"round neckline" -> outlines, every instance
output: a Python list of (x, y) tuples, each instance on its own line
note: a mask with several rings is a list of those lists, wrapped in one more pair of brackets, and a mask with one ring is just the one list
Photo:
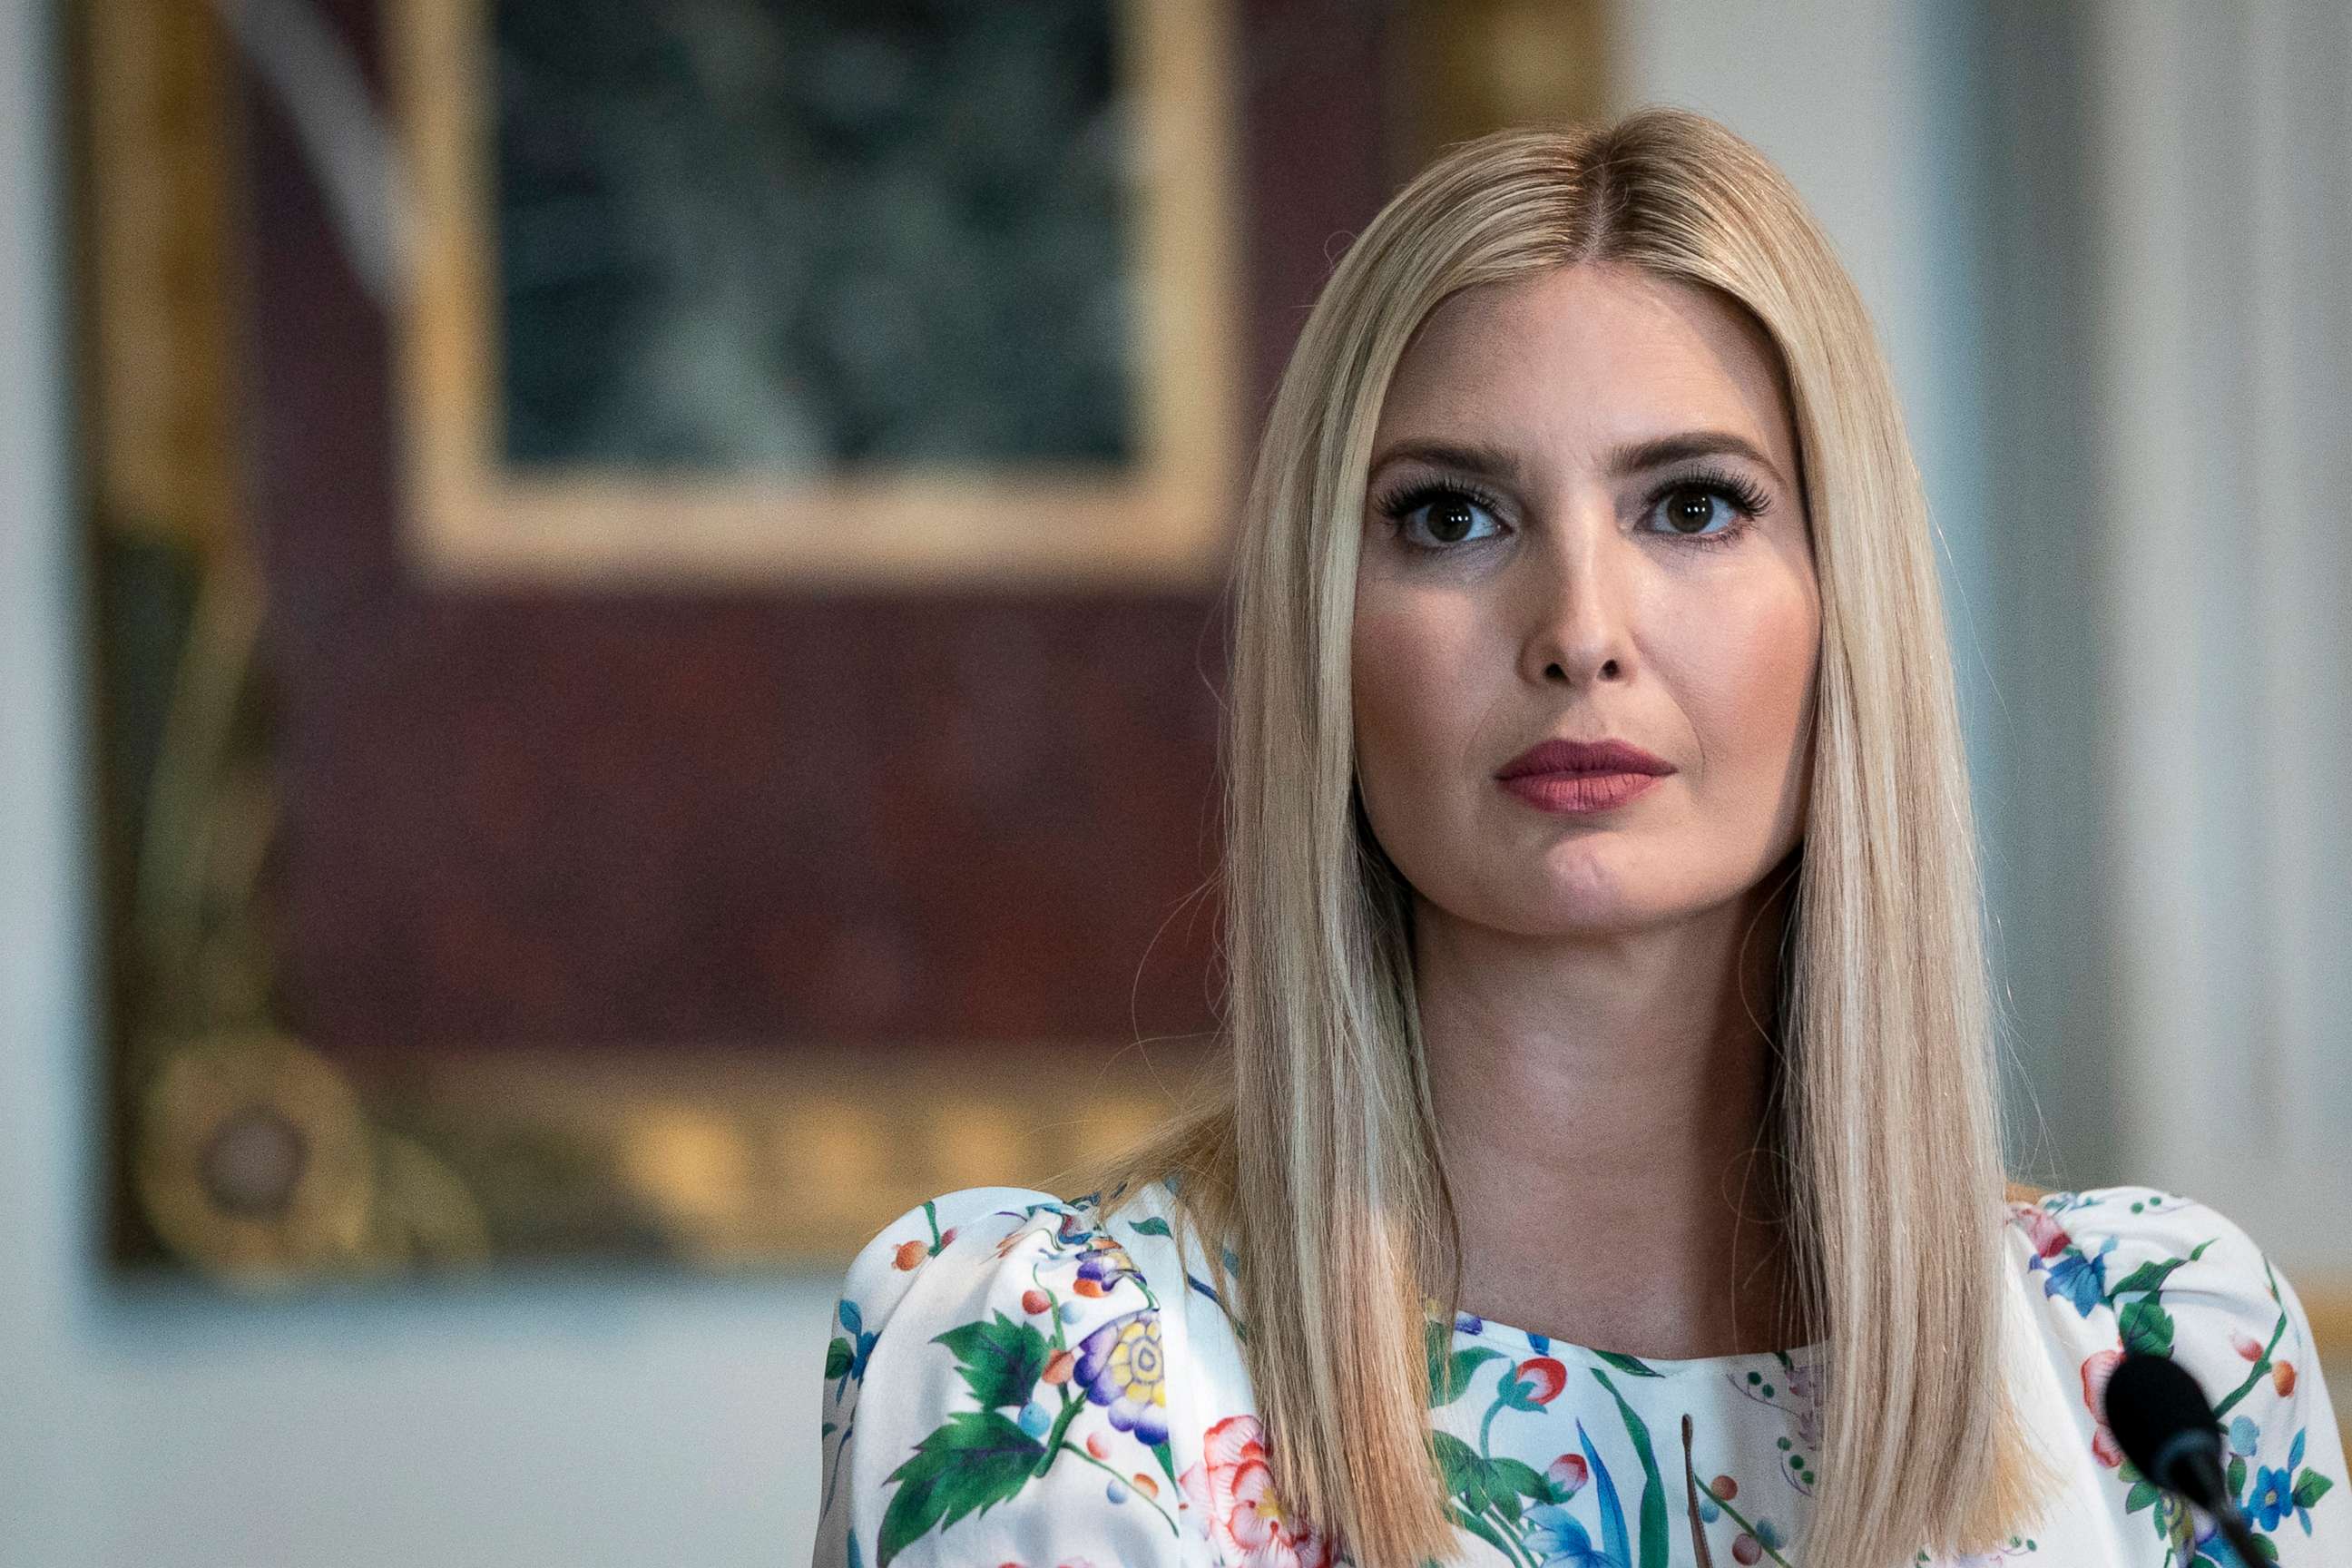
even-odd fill
[(1471, 1313), (1456, 1313), (1453, 1326), (1454, 1339), (1507, 1348), (1510, 1352), (1574, 1362), (1586, 1366), (1638, 1375), (1628, 1363), (1634, 1363), (1659, 1377), (1759, 1371), (1784, 1367), (1817, 1369), (1828, 1352), (1827, 1342), (1817, 1342), (1786, 1350), (1749, 1352), (1694, 1358), (1664, 1358), (1604, 1351)]
[[(1624, 1364), (1632, 1361), (1661, 1379), (1711, 1373), (1761, 1373), (1785, 1367), (1812, 1372), (1822, 1365), (1830, 1347), (1826, 1342), (1817, 1342), (1781, 1351), (1769, 1350), (1698, 1358), (1661, 1358), (1611, 1352), (1527, 1330), (1499, 1320), (1456, 1312), (1451, 1338), (1503, 1348), (1517, 1360), (1531, 1355), (1574, 1362), (1582, 1366), (1640, 1377)], [(1174, 1196), (1175, 1184), (1163, 1175), (1150, 1183)], [(1426, 1320), (1433, 1321), (1437, 1315), (1433, 1301), (1425, 1310)], [(1076, 1201), (1083, 1205), (1097, 1198), (1095, 1194)], [(1228, 1249), (1228, 1265), (1237, 1262)]]

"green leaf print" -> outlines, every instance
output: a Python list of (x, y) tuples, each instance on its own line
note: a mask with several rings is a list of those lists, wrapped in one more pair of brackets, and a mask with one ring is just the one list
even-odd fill
[(835, 1381), (845, 1375), (855, 1363), (854, 1349), (847, 1338), (835, 1337), (828, 1346), (824, 1375), (826, 1382)]
[(1504, 1359), (1500, 1352), (1485, 1346), (1473, 1346), (1449, 1352), (1454, 1334), (1450, 1325), (1434, 1320), (1426, 1326), (1425, 1337), (1432, 1408), (1451, 1403), (1467, 1390), (1475, 1369), (1486, 1362)]
[(1171, 1237), (1171, 1234), (1168, 1221), (1160, 1216), (1150, 1215), (1133, 1221), (1130, 1228), (1137, 1233), (1162, 1237)]
[(2150, 1295), (2130, 1304), (2120, 1311), (2118, 1322), (2124, 1350), (2168, 1357), (2173, 1342), (2174, 1322), (2156, 1296)]
[(1485, 1512), (1493, 1499), (1486, 1462), (1463, 1440), (1443, 1430), (1432, 1433), (1432, 1447), (1439, 1464), (1441, 1476), (1448, 1492), (1474, 1515)]
[[(2172, 1352), (2175, 1322), (2162, 1304), (2161, 1292), (2172, 1273), (2200, 1258), (2213, 1244), (2210, 1238), (2195, 1247), (2186, 1257), (2146, 1261), (2107, 1289), (2105, 1300), (2117, 1310), (2120, 1339), (2125, 1349), (2168, 1357)], [(2138, 1298), (2125, 1305), (2126, 1296)]]
[[(2159, 1290), (2170, 1274), (2192, 1259), (2188, 1258), (2145, 1261), (2130, 1274), (2111, 1288), (2108, 1293), (2111, 1302), (2126, 1295), (2155, 1293)], [(2200, 1253), (2208, 1243), (2200, 1245), (2197, 1250)]]
[(934, 1342), (945, 1344), (959, 1360), (959, 1371), (983, 1409), (1023, 1405), (1029, 1399), (1043, 1372), (1049, 1353), (1043, 1335), (1032, 1325), (1015, 1322), (1000, 1310), (992, 1322), (971, 1322), (937, 1336)]
[(1544, 1476), (1524, 1462), (1509, 1458), (1498, 1458), (1487, 1461), (1490, 1473), (1501, 1489), (1506, 1488), (1537, 1503), (1563, 1501), (1558, 1491)]
[(1616, 1403), (1643, 1470), (1644, 1488), (1639, 1510), (1640, 1552), (1637, 1568), (1666, 1568), (1669, 1554), (1667, 1503), (1647, 1426), (1622, 1395), (1606, 1373), (1595, 1368), (1592, 1373)]
[(1647, 1377), (1661, 1377), (1664, 1375), (1638, 1358), (1620, 1352), (1601, 1351), (1592, 1352), (1611, 1365), (1630, 1375)]
[(956, 1412), (917, 1446), (916, 1452), (887, 1479), (900, 1486), (885, 1511), (877, 1544), (877, 1568), (885, 1568), (899, 1552), (934, 1528), (943, 1529), (966, 1515), (1013, 1498), (1025, 1483), (1044, 1447), (1012, 1421), (992, 1410)]
[(2332, 1479), (2314, 1469), (2305, 1468), (2298, 1478), (2293, 1489), (2292, 1500), (2296, 1508), (2310, 1509), (2334, 1486)]

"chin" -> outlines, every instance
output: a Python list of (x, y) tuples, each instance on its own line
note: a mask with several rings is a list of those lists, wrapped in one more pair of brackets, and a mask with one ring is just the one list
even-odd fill
[(1517, 889), (1504, 903), (1498, 926), (1528, 937), (1599, 937), (1638, 931), (1673, 920), (1680, 910), (1661, 904), (1651, 889), (1633, 888), (1613, 879), (1581, 877), (1567, 879), (1554, 874), (1528, 888)]
[(1598, 847), (1585, 847), (1571, 854), (1555, 853), (1543, 863), (1537, 879), (1511, 900), (1528, 934), (1589, 936), (1633, 932), (1673, 924), (1701, 915), (1733, 895), (1688, 875), (1688, 869), (1643, 863), (1641, 858), (1612, 855)]

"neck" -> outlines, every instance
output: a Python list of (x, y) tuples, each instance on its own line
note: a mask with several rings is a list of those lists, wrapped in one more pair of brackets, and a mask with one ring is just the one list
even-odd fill
[(1769, 1145), (1778, 959), (1791, 883), (1775, 876), (1746, 897), (1670, 927), (1571, 940), (1530, 939), (1457, 921), (1425, 903), (1415, 904), (1415, 984), (1438, 1135), (1459, 1213), (1463, 1309), (1595, 1348), (1676, 1359), (1779, 1349), (1798, 1343), (1780, 1159)]

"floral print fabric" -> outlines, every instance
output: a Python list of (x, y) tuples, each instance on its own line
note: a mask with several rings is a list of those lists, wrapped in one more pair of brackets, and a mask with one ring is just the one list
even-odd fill
[[(1349, 1559), (1285, 1501), (1230, 1319), (1198, 1257), (1180, 1247), (1164, 1189), (1145, 1191), (1105, 1222), (1093, 1203), (1001, 1187), (956, 1193), (912, 1210), (866, 1247), (849, 1270), (824, 1370), (823, 1510), (814, 1561), (821, 1568), (956, 1563), (1052, 1568), (1324, 1568)], [(2284, 1568), (2352, 1563), (2352, 1514), (2342, 1492), (2344, 1455), (2304, 1314), (2292, 1290), (2240, 1228), (2207, 1205), (2146, 1188), (2116, 1186), (2010, 1205), (2011, 1342), (2036, 1351), (2011, 1372), (2037, 1439), (2065, 1468), (2066, 1491), (2032, 1528), (1967, 1564), (1918, 1554), (1939, 1568), (2229, 1568), (2230, 1553), (2204, 1523), (2136, 1473), (2099, 1416), (2104, 1382), (2127, 1347), (2172, 1355), (2209, 1391), (2228, 1434), (2228, 1481), (2256, 1533)], [(1676, 1362), (1600, 1352), (1466, 1316), (1428, 1324), (1433, 1454), (1458, 1531), (1457, 1562), (1525, 1568), (1801, 1568), (1803, 1534), (1818, 1484), (1822, 1347)]]

